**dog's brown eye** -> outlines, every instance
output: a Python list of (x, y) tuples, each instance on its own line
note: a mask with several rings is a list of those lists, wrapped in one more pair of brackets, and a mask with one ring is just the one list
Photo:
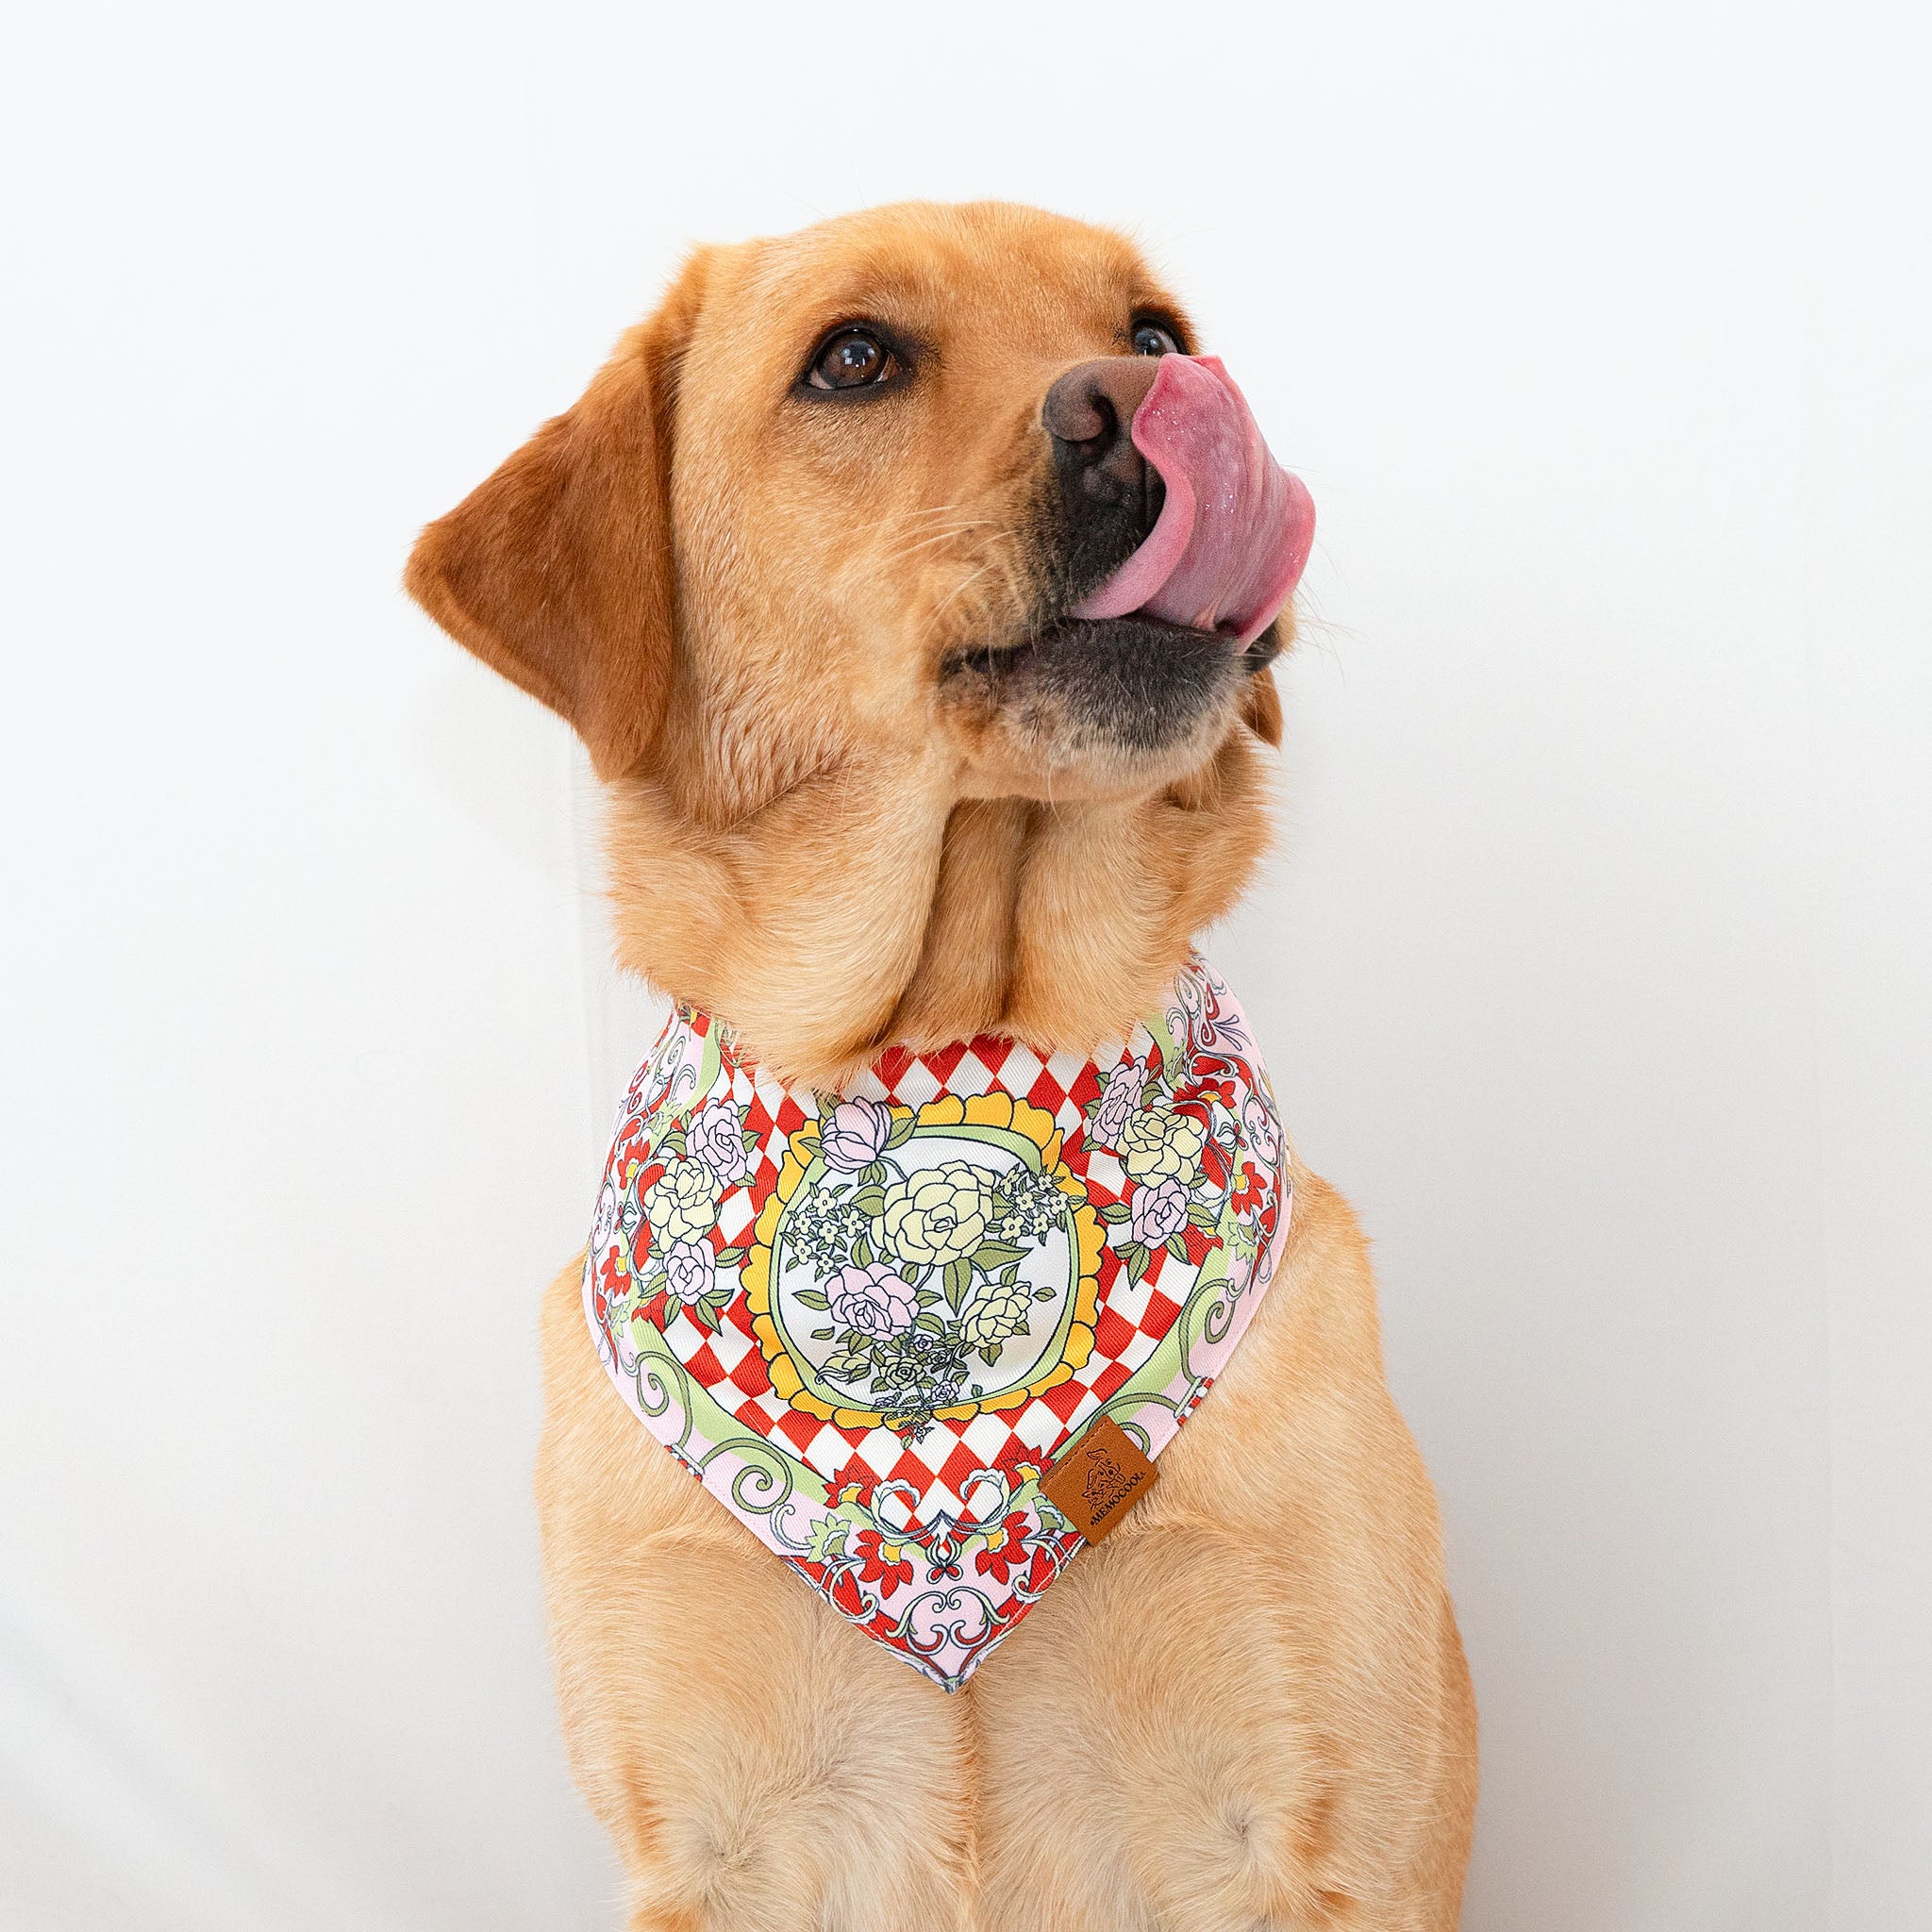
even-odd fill
[(1132, 340), (1134, 354), (1157, 357), (1179, 352), (1178, 342), (1167, 328), (1155, 323), (1143, 321), (1136, 325)]
[(891, 353), (877, 337), (863, 329), (849, 328), (837, 331), (819, 350), (807, 375), (808, 386), (825, 390), (847, 390), (880, 383), (893, 374), (897, 366)]

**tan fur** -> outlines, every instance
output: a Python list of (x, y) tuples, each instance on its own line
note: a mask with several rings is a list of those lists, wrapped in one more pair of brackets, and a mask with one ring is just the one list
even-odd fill
[[(724, 1015), (777, 1070), (830, 1079), (896, 1041), (922, 1045), (1000, 1030), (1045, 1046), (1092, 1047), (1155, 1004), (1196, 932), (1237, 895), (1267, 837), (1262, 747), (1280, 741), (1280, 706), (1265, 671), (1178, 748), (1131, 757), (941, 665), (1027, 623), (1027, 508), (1042, 464), (1040, 398), (1061, 369), (1125, 347), (1136, 311), (1180, 312), (1122, 238), (1022, 208), (908, 205), (691, 258), (658, 314), (627, 336), (588, 393), (421, 541), (409, 588), (458, 639), (578, 725), (608, 784), (611, 884), (621, 956), (658, 986)], [(537, 1482), (558, 1683), (573, 1765), (631, 1874), (633, 1927), (736, 1932), (1101, 1932), (1101, 1928), (1448, 1928), (1456, 1923), (1475, 1790), (1474, 1720), (1427, 1480), (1385, 1387), (1367, 1255), (1346, 1205), (1300, 1167), (1283, 1270), (1213, 1395), (1161, 1457), (1159, 1487), (1107, 1543), (1082, 1556), (961, 1692), (948, 1697), (838, 1617), (655, 1446), (614, 1397), (586, 1332), (573, 1263), (544, 1305), (547, 1423)], [(920, 345), (919, 379), (889, 400), (826, 408), (791, 393), (815, 342), (854, 317), (884, 323)]]

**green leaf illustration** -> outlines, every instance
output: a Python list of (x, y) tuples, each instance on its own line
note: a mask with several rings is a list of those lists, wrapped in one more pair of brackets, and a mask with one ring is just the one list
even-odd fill
[(999, 1241), (990, 1240), (982, 1242), (971, 1258), (974, 1266), (985, 1272), (992, 1272), (1009, 1263), (1016, 1263), (1024, 1258), (1025, 1250)]
[(816, 1290), (803, 1290), (797, 1291), (793, 1297), (801, 1306), (818, 1310), (829, 1310), (829, 1301), (824, 1293)]
[(850, 1526), (845, 1521), (827, 1517), (815, 1522), (808, 1532), (807, 1557), (811, 1561), (825, 1562), (845, 1556), (845, 1539)]
[(899, 1147), (910, 1137), (915, 1127), (915, 1117), (909, 1112), (902, 1116), (896, 1115), (885, 1144), (888, 1149)]
[(1130, 1220), (1130, 1209), (1123, 1203), (1110, 1203), (1099, 1208), (1098, 1212), (1102, 1220), (1110, 1224), (1118, 1224)]
[(824, 1329), (811, 1332), (809, 1339), (815, 1341), (830, 1341), (836, 1332), (833, 1328), (828, 1327)]
[(853, 1196), (853, 1205), (868, 1216), (877, 1216), (885, 1206), (885, 1191), (874, 1183), (858, 1189)]
[(946, 1263), (943, 1278), (945, 1294), (948, 1306), (956, 1315), (959, 1312), (964, 1295), (972, 1281), (972, 1267), (969, 1261), (962, 1257)]
[(1185, 1242), (1182, 1237), (1177, 1233), (1169, 1238), (1165, 1244), (1168, 1253), (1178, 1262), (1184, 1265), (1188, 1264), (1189, 1258)]
[(1122, 1252), (1125, 1257), (1129, 1282), (1139, 1283), (1146, 1274), (1151, 1259), (1149, 1249), (1140, 1241), (1129, 1242)]

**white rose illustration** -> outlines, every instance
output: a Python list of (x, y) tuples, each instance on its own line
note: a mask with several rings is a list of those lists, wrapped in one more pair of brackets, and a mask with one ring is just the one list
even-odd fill
[(992, 1204), (979, 1173), (967, 1161), (953, 1160), (893, 1184), (879, 1214), (886, 1241), (903, 1259), (941, 1267), (973, 1254), (986, 1238)]
[(708, 1233), (715, 1224), (721, 1183), (703, 1162), (694, 1158), (673, 1157), (663, 1174), (645, 1191), (641, 1204), (656, 1236), (664, 1242), (691, 1241)]
[(1026, 1330), (1031, 1317), (1032, 1289), (1024, 1279), (987, 1284), (961, 1318), (960, 1331), (968, 1345), (978, 1350), (994, 1348), (1005, 1340)]
[(1131, 1116), (1121, 1133), (1120, 1147), (1123, 1163), (1132, 1178), (1143, 1183), (1168, 1178), (1191, 1180), (1198, 1170), (1198, 1157), (1205, 1143), (1206, 1131), (1198, 1122), (1163, 1106)]

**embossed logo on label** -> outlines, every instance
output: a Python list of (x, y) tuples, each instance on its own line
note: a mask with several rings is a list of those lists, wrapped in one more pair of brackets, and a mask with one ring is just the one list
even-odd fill
[(1098, 1417), (1075, 1444), (1061, 1457), (1041, 1484), (1041, 1491), (1091, 1544), (1102, 1541), (1151, 1488), (1158, 1475), (1155, 1465), (1124, 1430), (1108, 1417)]

